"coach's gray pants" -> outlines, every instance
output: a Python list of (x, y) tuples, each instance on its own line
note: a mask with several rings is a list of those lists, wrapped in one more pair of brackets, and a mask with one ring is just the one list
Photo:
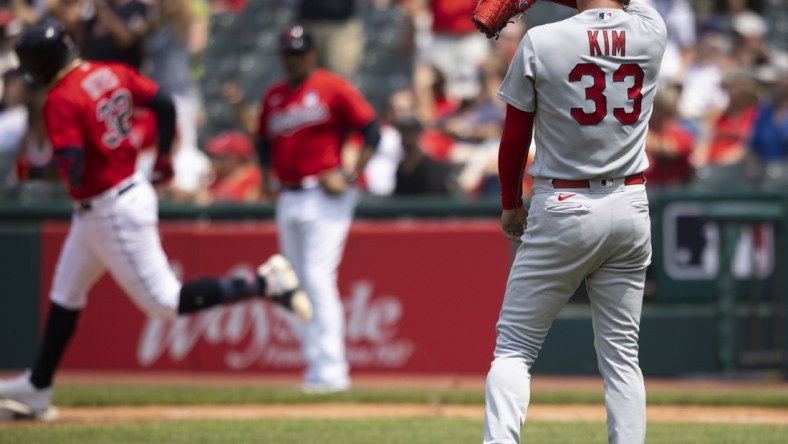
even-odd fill
[(638, 361), (638, 338), (645, 274), (651, 255), (649, 214), (645, 185), (600, 187), (598, 182), (589, 189), (553, 189), (549, 182), (537, 180), (522, 244), (517, 252), (509, 278), (497, 328), (498, 333), (494, 358), (487, 380), (484, 443), (519, 443), (530, 396), (530, 369), (535, 361), (552, 322), (578, 286), (585, 278), (591, 305), (595, 347), (600, 371), (603, 377), (607, 412), (609, 443), (636, 444), (644, 442), (646, 426), (644, 382)]

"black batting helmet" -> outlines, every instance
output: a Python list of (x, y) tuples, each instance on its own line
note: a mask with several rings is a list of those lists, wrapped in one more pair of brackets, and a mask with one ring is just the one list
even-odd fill
[(57, 74), (76, 54), (76, 47), (61, 26), (50, 22), (37, 25), (25, 32), (17, 41), (15, 45), (15, 50), (19, 58), (21, 68), (31, 76), (36, 82), (47, 83), (54, 78)]

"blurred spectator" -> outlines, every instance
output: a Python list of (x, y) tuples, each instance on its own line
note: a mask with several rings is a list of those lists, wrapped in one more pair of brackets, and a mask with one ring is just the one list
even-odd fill
[(737, 67), (753, 69), (761, 66), (772, 65), (788, 65), (788, 55), (770, 46), (766, 39), (768, 31), (766, 23), (758, 14), (751, 12), (743, 12), (736, 15), (732, 20), (733, 38), (732, 64)]
[(395, 192), (397, 169), (403, 157), (402, 138), (396, 125), (397, 121), (407, 118), (416, 118), (416, 102), (414, 93), (409, 88), (393, 92), (389, 97), (387, 106), (381, 116), (381, 139), (375, 152), (368, 162), (362, 179), (366, 190), (369, 194), (377, 196), (388, 196)]
[(762, 13), (762, 0), (715, 0), (712, 14), (704, 19), (699, 21), (699, 26), (701, 31), (709, 30), (721, 33), (729, 38), (732, 37), (733, 29), (733, 20), (741, 14), (755, 12)]
[(144, 39), (150, 29), (150, 8), (145, 2), (138, 0), (86, 0), (82, 3), (74, 0), (60, 0), (56, 8), (49, 8), (68, 31), (74, 36), (81, 47), (83, 56), (89, 60), (121, 62), (138, 69), (142, 68), (144, 57)]
[(763, 180), (765, 184), (779, 184), (783, 186), (788, 185), (788, 70), (784, 67), (772, 67), (768, 71), (760, 73), (763, 81), (767, 83), (769, 100), (765, 101), (759, 106), (758, 117), (754, 126), (750, 147), (752, 153), (763, 171)]
[(261, 173), (255, 159), (253, 143), (247, 135), (241, 132), (234, 131), (224, 133), (207, 141), (207, 150), (211, 157), (213, 174), (213, 180), (207, 189), (201, 192), (197, 200), (198, 204), (206, 205), (218, 202), (239, 202), (246, 203), (259, 202), (262, 195), (262, 182)]
[(247, 8), (247, 0), (210, 0), (210, 7), (212, 13), (217, 13), (230, 12), (235, 14), (239, 13), (243, 11)]
[(422, 124), (414, 117), (406, 117), (394, 123), (401, 136), (404, 156), (396, 171), (396, 186), (394, 194), (398, 196), (409, 195), (448, 195), (450, 190), (448, 185), (450, 176), (448, 166), (434, 160), (423, 152), (419, 144), (422, 128)]
[(460, 101), (448, 96), (446, 79), (442, 71), (436, 65), (420, 65), (415, 67), (414, 76), (414, 91), (416, 95), (417, 105), (417, 114), (420, 120), (426, 124), (430, 125), (439, 120), (456, 111), (460, 105)]
[[(27, 131), (24, 136), (16, 167), (18, 172), (17, 177), (24, 182), (19, 184), (18, 197), (22, 202), (36, 202), (45, 200), (64, 199), (68, 197), (66, 190), (58, 175), (54, 162), (53, 149), (48, 137), (43, 118), (43, 107), (46, 97), (47, 89), (43, 87), (35, 87), (26, 89), (25, 99), (28, 115)], [(28, 178), (32, 180), (23, 180)]]
[[(22, 22), (18, 20), (11, 9), (4, 7), (0, 7), (0, 76), (2, 76), (7, 72), (19, 66), (19, 61), (14, 50), (14, 46), (17, 37), (20, 33), (22, 29)], [(4, 81), (0, 81), (0, 97), (3, 96)]]
[(297, 21), (303, 24), (315, 38), (319, 66), (324, 67), (333, 72), (352, 80), (356, 74), (359, 68), (364, 48), (364, 28), (363, 21), (360, 17), (356, 0), (299, 0), (297, 10)]
[(19, 154), (21, 143), (28, 126), (28, 112), (25, 102), (26, 87), (22, 74), (13, 69), (3, 74), (3, 82), (5, 86), (0, 103), (0, 197), (6, 195), (16, 182), (13, 172), (15, 162)]
[(495, 99), (494, 92), (487, 85), (502, 80), (494, 66), (489, 69), (477, 68), (477, 83), (473, 96), (463, 101), (457, 110), (446, 115), (436, 123), (437, 128), (454, 139), (457, 144), (478, 145), (487, 140), (500, 137), (501, 133), (505, 109), (499, 100)]
[(491, 51), (491, 42), (475, 28), (470, 19), (477, 3), (477, 0), (432, 0), (433, 23), (432, 27), (433, 37), (429, 53), (430, 62), (436, 66), (446, 77), (446, 91), (448, 96), (457, 99), (470, 99), (477, 95), (481, 86), (477, 71), (482, 62), (488, 57)]
[(729, 46), (724, 36), (717, 32), (710, 32), (705, 33), (700, 37), (694, 57), (685, 74), (678, 103), (679, 116), (697, 138), (709, 126), (727, 106), (727, 96), (722, 89), (722, 81), (725, 70), (726, 55)]
[[(477, 69), (480, 78), (478, 89), (473, 99), (464, 101), (459, 109), (436, 123), (436, 127), (454, 140), (449, 157), (450, 162), (461, 167), (458, 182), (460, 188), (463, 192), (476, 196), (485, 192), (495, 193), (497, 188), (497, 153), (503, 126), (505, 111), (504, 103), (496, 98), (495, 94), (505, 74), (508, 63), (498, 60), (504, 63), (491, 63)], [(496, 179), (491, 182), (496, 188), (491, 189), (482, 187), (486, 178), (492, 176)]]
[(210, 163), (206, 155), (197, 147), (197, 117), (202, 105), (201, 95), (197, 84), (192, 77), (191, 64), (194, 49), (201, 51), (205, 48), (194, 48), (191, 44), (196, 40), (203, 42), (208, 38), (203, 36), (193, 37), (196, 32), (206, 32), (205, 27), (195, 28), (193, 0), (155, 0), (151, 32), (146, 40), (146, 48), (150, 64), (149, 77), (158, 83), (163, 90), (171, 94), (176, 106), (178, 123), (178, 145), (173, 153), (173, 162), (175, 177), (170, 185), (171, 197), (177, 200), (190, 200), (206, 181), (210, 168)]
[(696, 38), (695, 29), (695, 15), (687, 0), (648, 0), (664, 19), (668, 32), (668, 39), (660, 70), (660, 80), (661, 84), (668, 83), (681, 84), (685, 70), (691, 60)]
[(190, 60), (192, 79), (196, 82), (202, 81), (204, 73), (204, 64), (203, 57), (210, 37), (211, 15), (211, 11), (209, 3), (205, 0), (191, 0), (189, 3), (192, 17), (188, 41), (188, 48)]
[(723, 87), (729, 96), (729, 103), (727, 107), (711, 129), (711, 133), (702, 140), (693, 154), (692, 160), (695, 167), (700, 167), (708, 165), (717, 166), (724, 166), (742, 163), (747, 152), (747, 144), (752, 134), (757, 114), (757, 106), (759, 98), (758, 84), (748, 71), (740, 69), (728, 73), (723, 81)]
[(31, 26), (39, 22), (47, 13), (48, 5), (59, 0), (12, 0), (9, 2), (15, 15), (21, 22), (25, 26)]
[(503, 61), (508, 64), (512, 60), (527, 29), (526, 21), (521, 19), (510, 23), (500, 32), (497, 39), (492, 40), (492, 51), (485, 63), (488, 63), (491, 58)]
[(675, 88), (663, 87), (655, 95), (652, 114), (650, 119), (646, 143), (646, 150), (649, 162), (649, 168), (644, 172), (649, 185), (659, 187), (681, 185), (687, 183), (691, 177), (692, 168), (689, 160), (694, 146), (694, 139), (691, 133), (676, 121), (678, 94)]
[(246, 102), (246, 95), (239, 85), (233, 82), (225, 82), (221, 88), (221, 97), (231, 106), (238, 121), (245, 132), (251, 137), (256, 137), (258, 122), (257, 112)]
[(416, 65), (429, 65), (429, 53), (432, 37), (431, 27), (433, 22), (432, 13), (429, 6), (430, 0), (400, 0), (396, 2), (409, 18), (409, 23), (412, 29), (413, 59)]

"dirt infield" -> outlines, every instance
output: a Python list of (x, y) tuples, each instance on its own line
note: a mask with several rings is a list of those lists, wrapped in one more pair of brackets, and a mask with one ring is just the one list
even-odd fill
[[(72, 407), (59, 409), (59, 418), (53, 425), (78, 425), (111, 424), (181, 420), (311, 418), (322, 419), (395, 418), (448, 418), (483, 419), (483, 407), (478, 405), (414, 405), (392, 404), (318, 403), (291, 405), (182, 406), (110, 407)], [(288, 387), (298, 387), (298, 379), (291, 375), (271, 376), (164, 374), (117, 374), (67, 373), (58, 378), (58, 384), (81, 385), (135, 385), (210, 386), (233, 385)], [(784, 409), (739, 407), (650, 406), (647, 412), (649, 422), (767, 424), (788, 425), (788, 412)], [(379, 388), (482, 389), (485, 379), (478, 377), (450, 376), (407, 376), (375, 375), (354, 378), (356, 388)], [(649, 391), (668, 390), (705, 391), (719, 389), (753, 392), (788, 389), (786, 382), (759, 382), (646, 380)], [(535, 404), (529, 407), (528, 419), (546, 421), (605, 421), (605, 408), (600, 405), (551, 405)], [(596, 378), (568, 378), (534, 377), (532, 390), (587, 390), (602, 389), (601, 379)], [(0, 422), (0, 428), (35, 426), (31, 421)]]
[[(483, 416), (483, 406), (346, 404), (337, 404), (208, 406), (177, 406), (74, 408), (59, 409), (59, 418), (48, 425), (96, 425), (183, 420), (218, 420), (293, 419), (303, 418), (320, 419), (403, 418), (456, 418), (481, 420)], [(788, 425), (788, 414), (782, 409), (731, 407), (699, 407), (651, 406), (647, 413), (649, 422), (719, 423)], [(605, 421), (605, 411), (603, 406), (576, 405), (531, 405), (528, 412), (529, 419), (540, 421)], [(0, 428), (33, 426), (38, 423), (23, 421), (0, 422)]]

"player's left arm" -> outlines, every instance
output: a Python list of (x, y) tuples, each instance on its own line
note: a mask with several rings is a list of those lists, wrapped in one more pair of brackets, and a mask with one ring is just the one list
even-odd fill
[(524, 232), (527, 213), (522, 200), (522, 181), (531, 141), (535, 114), (537, 108), (536, 93), (534, 86), (535, 70), (535, 52), (530, 33), (525, 35), (513, 59), (506, 76), (496, 95), (507, 103), (504, 126), (499, 147), (498, 162), (502, 209), (501, 221), (502, 229), (507, 238), (518, 242)]
[(336, 112), (340, 113), (348, 127), (356, 129), (361, 133), (364, 143), (353, 169), (345, 174), (345, 178), (348, 183), (352, 183), (360, 177), (369, 161), (373, 156), (379, 144), (381, 137), (377, 116), (373, 108), (358, 90), (349, 83), (342, 84), (337, 99), (337, 107)]
[(364, 143), (357, 160), (354, 169), (349, 173), (347, 178), (349, 182), (354, 182), (360, 177), (369, 161), (374, 155), (381, 139), (380, 128), (377, 118), (366, 125), (360, 130)]
[(84, 150), (85, 142), (78, 113), (79, 109), (77, 105), (60, 98), (56, 98), (47, 101), (43, 110), (44, 119), (48, 135), (53, 148), (56, 165), (60, 176), (65, 179), (70, 189), (77, 189), (81, 186), (84, 169), (85, 154)]
[(499, 148), (498, 161), (499, 179), (501, 187), (501, 200), (503, 209), (501, 219), (502, 230), (508, 239), (519, 242), (524, 232), (527, 214), (527, 210), (523, 207), (522, 192), (522, 182), (531, 142), (534, 118), (535, 113), (521, 110), (511, 105), (507, 105), (504, 127)]

